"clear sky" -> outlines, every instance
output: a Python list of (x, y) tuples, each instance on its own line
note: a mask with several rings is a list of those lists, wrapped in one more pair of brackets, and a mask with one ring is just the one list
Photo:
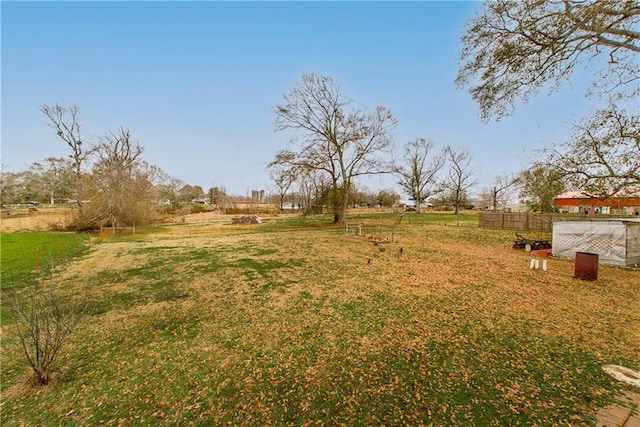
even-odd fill
[[(229, 193), (243, 195), (252, 189), (272, 189), (265, 166), (286, 143), (288, 135), (274, 131), (275, 107), (306, 71), (329, 75), (339, 80), (346, 94), (360, 107), (387, 106), (400, 122), (393, 136), (399, 154), (404, 143), (417, 137), (431, 138), (439, 147), (450, 145), (471, 150), (479, 191), (498, 175), (518, 172), (534, 158), (534, 150), (567, 140), (571, 125), (587, 112), (586, 85), (579, 77), (548, 97), (545, 92), (517, 110), (515, 116), (484, 125), (468, 92), (454, 86), (465, 23), (483, 4), (476, 2), (16, 2), (2, 1), (2, 162), (5, 172), (18, 172), (47, 157), (69, 155), (68, 147), (56, 137), (39, 108), (42, 104), (78, 105), (85, 139), (94, 139), (123, 125), (145, 149), (144, 158), (177, 179), (205, 188), (225, 186)], [(369, 189), (396, 188), (394, 177), (363, 182)]]

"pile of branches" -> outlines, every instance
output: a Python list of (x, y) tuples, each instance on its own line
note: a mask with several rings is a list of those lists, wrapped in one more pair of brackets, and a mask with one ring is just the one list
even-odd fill
[(236, 225), (255, 224), (262, 224), (262, 218), (258, 216), (254, 215), (247, 215), (249, 216), (244, 216), (236, 217), (232, 218), (232, 224)]

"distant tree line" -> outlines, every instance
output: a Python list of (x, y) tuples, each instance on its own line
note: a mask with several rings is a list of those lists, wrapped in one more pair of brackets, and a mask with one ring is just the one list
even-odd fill
[[(482, 120), (501, 119), (544, 89), (552, 93), (569, 80), (575, 69), (590, 67), (596, 70), (590, 95), (599, 107), (573, 126), (574, 133), (567, 140), (555, 141), (552, 148), (539, 148), (534, 159), (512, 176), (497, 172), (490, 185), (481, 189), (473, 202), (471, 192), (478, 184), (470, 147), (439, 146), (428, 138), (418, 137), (404, 144), (401, 158), (394, 158), (393, 133), (399, 123), (387, 107), (357, 107), (334, 77), (305, 73), (274, 109), (276, 131), (287, 133), (288, 142), (267, 165), (273, 187), (270, 199), (280, 207), (298, 206), (307, 214), (320, 210), (332, 213), (334, 222), (345, 221), (347, 208), (362, 205), (394, 205), (400, 198), (393, 188), (373, 194), (360, 185), (361, 178), (389, 174), (396, 176), (398, 188), (420, 212), (425, 202), (449, 206), (456, 212), (480, 201), (484, 208), (498, 210), (516, 197), (532, 211), (545, 212), (553, 211), (553, 197), (569, 189), (582, 190), (593, 196), (605, 198), (640, 194), (640, 117), (636, 103), (640, 92), (640, 9), (636, 1), (616, 1), (542, 0), (534, 2), (490, 0), (467, 24), (462, 40), (461, 65), (455, 83), (467, 88), (478, 105)], [(83, 135), (77, 106), (65, 107), (56, 104), (41, 106), (57, 138), (69, 147), (69, 158), (47, 158), (18, 173), (1, 173), (1, 203), (6, 204), (35, 200), (52, 204), (62, 200), (70, 200), (78, 207), (77, 228), (150, 222), (157, 212), (154, 201), (170, 208), (197, 199), (207, 199), (212, 206), (225, 210), (230, 199), (222, 186), (205, 190), (173, 178), (143, 159), (144, 150), (125, 128), (107, 132), (98, 141), (88, 142)]]

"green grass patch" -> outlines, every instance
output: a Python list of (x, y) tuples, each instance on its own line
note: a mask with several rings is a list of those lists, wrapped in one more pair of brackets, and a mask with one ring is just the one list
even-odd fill
[[(90, 236), (73, 233), (41, 232), (33, 232), (29, 233), (0, 233), (0, 292), (18, 292), (26, 287), (34, 284), (36, 280), (49, 278), (53, 271), (72, 259), (79, 257), (86, 253), (90, 246)], [(7, 298), (2, 298), (0, 306), (0, 317), (2, 325), (7, 324), (11, 318)]]
[(2, 291), (34, 279), (38, 268), (42, 273), (52, 266), (57, 266), (72, 258), (83, 254), (89, 246), (89, 236), (73, 233), (33, 232), (29, 233), (0, 233), (0, 252), (1, 268), (0, 272), (2, 285)]

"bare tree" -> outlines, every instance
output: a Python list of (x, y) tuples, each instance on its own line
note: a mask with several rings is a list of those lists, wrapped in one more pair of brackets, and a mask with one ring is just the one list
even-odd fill
[[(599, 84), (604, 91), (617, 91), (633, 97), (638, 95), (639, 62), (637, 56), (640, 51), (639, 37), (640, 9), (636, 0), (605, 0), (593, 1), (571, 0), (543, 0), (535, 1), (495, 0), (486, 2), (482, 12), (469, 21), (462, 39), (463, 47), (460, 57), (463, 63), (456, 80), (458, 87), (471, 86), (470, 93), (479, 106), (482, 119), (487, 121), (492, 117), (499, 119), (512, 113), (518, 101), (525, 102), (547, 85), (552, 92), (569, 79), (573, 72), (580, 64), (593, 63), (604, 64), (603, 79)], [(608, 61), (595, 61), (602, 56)]]
[(327, 193), (330, 186), (330, 180), (327, 174), (320, 170), (307, 168), (299, 168), (296, 182), (299, 194), (302, 199), (302, 204), (304, 208), (304, 216), (312, 214), (314, 205), (324, 205), (324, 197)]
[(67, 108), (63, 107), (58, 104), (50, 105), (45, 105), (41, 106), (40, 110), (49, 120), (49, 125), (55, 130), (57, 137), (64, 141), (71, 149), (71, 153), (70, 157), (73, 162), (73, 170), (75, 178), (75, 195), (78, 208), (79, 217), (81, 218), (83, 214), (83, 202), (84, 198), (83, 185), (83, 173), (84, 163), (88, 160), (94, 149), (82, 141), (80, 128), (78, 107), (74, 105)]
[(574, 126), (575, 131), (571, 140), (557, 149), (551, 150), (549, 164), (556, 168), (577, 187), (596, 197), (611, 197), (621, 194), (631, 194), (640, 192), (640, 116), (631, 114), (613, 105), (608, 109), (597, 111), (581, 123)]
[(495, 213), (498, 209), (498, 206), (502, 205), (505, 206), (508, 200), (509, 191), (515, 184), (516, 179), (513, 176), (501, 175), (496, 177), (495, 177), (490, 187), (485, 189), (483, 193), (485, 194), (490, 206)]
[(404, 192), (416, 203), (416, 213), (421, 213), (421, 205), (425, 200), (443, 190), (439, 186), (437, 180), (437, 175), (441, 171), (445, 164), (445, 154), (443, 151), (432, 155), (434, 148), (434, 142), (422, 138), (418, 138), (406, 144), (404, 148), (404, 161), (405, 167), (398, 168), (397, 173), (400, 178), (399, 184)]
[(276, 193), (279, 203), (279, 209), (283, 211), (285, 197), (295, 181), (298, 174), (297, 172), (297, 168), (293, 167), (288, 167), (282, 164), (274, 164), (269, 167), (270, 171), (270, 176), (276, 188)]
[(391, 173), (392, 167), (381, 155), (390, 151), (392, 143), (391, 132), (398, 123), (387, 108), (379, 106), (372, 112), (356, 109), (347, 109), (351, 103), (342, 92), (340, 85), (333, 78), (314, 74), (304, 74), (294, 88), (287, 94), (283, 95), (284, 103), (276, 107), (276, 131), (291, 129), (297, 133), (290, 141), (290, 149), (279, 151), (271, 165), (280, 164), (324, 171), (332, 179), (332, 205), (335, 223), (345, 221), (349, 191), (353, 181), (357, 176)]
[(23, 190), (24, 188), (22, 184), (23, 180), (23, 173), (18, 173), (6, 172), (2, 171), (0, 175), (0, 201), (3, 206), (12, 203), (18, 203), (23, 200)]
[(473, 178), (475, 171), (471, 165), (472, 157), (468, 149), (455, 149), (448, 145), (445, 149), (446, 156), (449, 163), (448, 179), (444, 182), (444, 188), (448, 190), (454, 207), (454, 214), (458, 214), (468, 190), (477, 183)]
[(49, 199), (49, 203), (52, 207), (55, 202), (55, 197), (69, 196), (70, 185), (72, 181), (73, 169), (73, 164), (69, 159), (61, 158), (49, 157), (44, 160), (44, 163), (34, 163), (30, 168), (38, 177), (39, 186)]
[(45, 289), (40, 285), (36, 284), (18, 293), (14, 294), (11, 299), (11, 306), (16, 333), (22, 346), (25, 357), (32, 368), (37, 385), (45, 385), (49, 383), (56, 361), (64, 344), (77, 325), (86, 307), (76, 307), (71, 304), (63, 304), (55, 298), (50, 290)]
[(15, 203), (23, 203), (27, 201), (43, 201), (45, 196), (40, 185), (40, 177), (36, 170), (31, 168), (28, 170), (6, 175), (4, 177), (8, 180), (2, 185), (7, 187), (3, 191), (7, 190), (5, 197), (7, 196), (9, 192), (14, 192), (15, 200), (14, 198)]
[(375, 198), (370, 191), (367, 186), (358, 184), (359, 183), (353, 183), (351, 186), (348, 197), (348, 205), (355, 208), (364, 204), (368, 204), (372, 205), (376, 203)]
[(93, 220), (100, 225), (123, 226), (127, 225), (148, 223), (151, 219), (153, 214), (151, 200), (153, 184), (160, 175), (158, 169), (142, 160), (143, 149), (138, 142), (132, 141), (129, 130), (121, 127), (117, 133), (109, 132), (103, 137), (97, 148), (97, 160), (92, 171), (94, 196), (90, 206)]

